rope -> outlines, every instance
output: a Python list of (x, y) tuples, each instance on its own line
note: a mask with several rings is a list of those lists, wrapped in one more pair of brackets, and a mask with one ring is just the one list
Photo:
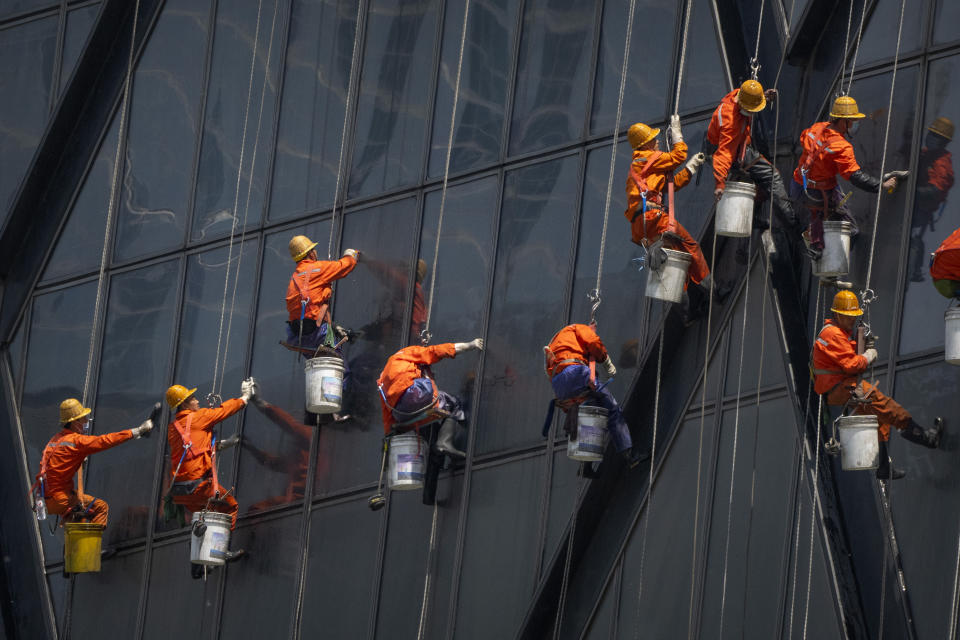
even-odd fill
[[(855, 48), (851, 67), (848, 78), (848, 85), (845, 95), (849, 95), (850, 88), (852, 85), (853, 77), (860, 47), (866, 8), (866, 0), (864, 0), (864, 4), (862, 9)], [(853, 0), (851, 0), (851, 14), (852, 12)], [(844, 52), (846, 55), (846, 47)]]
[(806, 640), (809, 615), (809, 610), (812, 581), (813, 554), (816, 525), (816, 517), (819, 505), (818, 483), (822, 418), (822, 412), (823, 396), (821, 395), (818, 402), (816, 440), (816, 445), (814, 461), (813, 494), (810, 522), (810, 533), (808, 553), (807, 583), (802, 637)]
[[(330, 224), (330, 230), (328, 245), (327, 259), (331, 260), (337, 208), (337, 201), (339, 197), (345, 149), (345, 143), (352, 96), (352, 88), (354, 81), (356, 65), (359, 58), (359, 26), (361, 21), (364, 2), (357, 0), (357, 12), (355, 20), (355, 26), (350, 73), (345, 93), (346, 93), (343, 124), (342, 128), (337, 177), (335, 185), (334, 198)], [(345, 197), (341, 203), (341, 211), (344, 205)]]
[(678, 112), (681, 88), (683, 77), (686, 57), (687, 43), (687, 39), (689, 27), (690, 17), (692, 10), (692, 0), (687, 0), (686, 5), (681, 45), (681, 52), (679, 64), (677, 83), (675, 94), (674, 107), (674, 113)]
[(794, 518), (796, 524), (793, 537), (793, 550), (791, 566), (791, 591), (789, 615), (789, 622), (787, 638), (792, 640), (793, 636), (793, 628), (798, 574), (797, 567), (799, 559), (799, 540), (802, 511), (802, 500), (800, 494), (803, 478), (803, 474), (805, 459), (805, 449), (801, 442), (800, 453), (800, 464), (798, 468), (796, 506)]
[[(842, 48), (844, 61), (849, 51), (849, 40), (852, 23), (853, 8), (856, 0), (849, 0), (850, 2), (843, 49)], [(843, 92), (843, 78), (845, 69), (841, 69), (840, 89), (842, 94), (848, 95), (849, 89), (849, 84), (847, 92)], [(866, 0), (864, 0), (864, 10), (865, 8)], [(852, 76), (852, 70), (851, 72), (851, 78)]]
[(434, 500), (429, 548), (427, 560), (427, 568), (425, 573), (424, 586), (417, 636), (417, 640), (423, 640), (427, 618), (431, 588), (432, 560), (435, 554), (437, 546), (438, 512), (438, 503)]
[[(884, 628), (885, 605), (887, 584), (888, 552), (888, 545), (886, 539), (883, 544), (883, 554), (881, 578), (881, 588), (880, 603), (878, 621), (878, 640), (883, 640)], [(893, 526), (890, 520), (890, 507), (889, 502), (885, 507), (887, 524), (889, 528)], [(893, 471), (891, 464), (891, 477)], [(886, 532), (890, 534), (890, 529)]]
[(435, 241), (428, 299), (424, 327), (421, 332), (421, 340), (424, 345), (428, 344), (431, 336), (429, 330), (432, 312), (435, 289), (436, 275), (439, 254), (441, 234), (447, 194), (450, 162), (454, 135), (463, 61), (468, 24), (470, 0), (465, 0), (464, 7), (464, 13), (453, 98), (452, 110), (445, 159), (440, 208)]
[(756, 80), (759, 69), (758, 59), (759, 53), (760, 39), (763, 20), (764, 7), (765, 3), (764, 0), (761, 0), (757, 30), (754, 55), (750, 62), (753, 73), (752, 77)]

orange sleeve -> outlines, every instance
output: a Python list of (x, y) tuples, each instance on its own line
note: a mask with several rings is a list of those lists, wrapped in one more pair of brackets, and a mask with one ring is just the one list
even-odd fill
[(846, 374), (854, 375), (863, 372), (867, 367), (867, 360), (865, 356), (857, 354), (849, 338), (838, 327), (831, 331), (822, 331), (818, 340), (823, 340), (826, 344), (820, 343), (823, 347), (822, 351), (827, 355), (839, 370)]
[(345, 256), (340, 259), (333, 261), (325, 261), (321, 262), (323, 270), (319, 276), (324, 282), (328, 283), (342, 278), (349, 274), (356, 266), (357, 260), (351, 256)]
[(126, 428), (125, 430), (101, 435), (77, 435), (74, 439), (77, 445), (77, 452), (84, 457), (113, 447), (129, 440), (133, 438), (132, 430)]
[(835, 152), (832, 154), (837, 174), (848, 180), (857, 171), (861, 169), (855, 157), (855, 153), (852, 145), (847, 140), (835, 141), (829, 147)]
[(601, 362), (607, 359), (608, 353), (602, 341), (596, 332), (588, 325), (579, 324), (575, 326), (577, 334), (578, 340), (586, 347), (587, 353), (592, 359)]
[(687, 157), (687, 146), (685, 142), (676, 142), (670, 151), (661, 154), (654, 160), (652, 165), (648, 171), (648, 175), (657, 172), (662, 173), (673, 170), (684, 163)]
[(454, 343), (443, 343), (441, 344), (424, 347), (412, 347), (415, 349), (414, 356), (419, 359), (422, 364), (431, 365), (442, 359), (447, 358), (454, 358), (456, 354)]
[(673, 179), (676, 190), (682, 188), (691, 182), (692, 177), (688, 169), (685, 168), (675, 174)]
[[(713, 155), (713, 168), (715, 183), (715, 188), (721, 189), (725, 187), (725, 181), (733, 161), (733, 156), (736, 146), (736, 137), (733, 127), (733, 122), (734, 118), (732, 113), (721, 113), (721, 117), (725, 115), (726, 117), (724, 125), (720, 126), (718, 139), (717, 148)], [(725, 105), (721, 105), (721, 109)]]
[(954, 183), (954, 174), (951, 159), (951, 154), (947, 153), (937, 159), (928, 169), (928, 183), (943, 193), (950, 190)]
[(290, 321), (297, 320), (300, 318), (301, 311), (300, 300), (301, 300), (299, 292), (294, 281), (293, 276), (291, 278), (288, 284), (286, 297), (285, 300), (288, 313), (288, 317)]
[(220, 407), (214, 408), (202, 408), (197, 410), (193, 419), (192, 428), (198, 429), (210, 430), (217, 424), (235, 414), (244, 408), (246, 404), (241, 398), (226, 400)]

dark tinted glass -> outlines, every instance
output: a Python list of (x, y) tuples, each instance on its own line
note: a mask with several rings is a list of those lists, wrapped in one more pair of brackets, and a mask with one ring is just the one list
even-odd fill
[(182, 634), (186, 636), (209, 637), (213, 627), (217, 596), (222, 570), (210, 570), (206, 580), (190, 580), (190, 539), (183, 538), (175, 542), (152, 547), (150, 579), (145, 607), (144, 638), (162, 640), (169, 638), (174, 634)]
[[(506, 95), (517, 20), (517, 0), (486, 0), (482, 2), (471, 2), (463, 60), (453, 142), (449, 169), (453, 173), (494, 162), (500, 154)], [(446, 158), (453, 98), (463, 25), (463, 11), (465, 3), (447, 3), (444, 16), (445, 25), (433, 124), (432, 142), (429, 167), (430, 175), (442, 175)]]
[(9, 0), (3, 3), (2, 8), (0, 8), (0, 16), (5, 17), (8, 15), (12, 15), (29, 11), (33, 11), (45, 8), (54, 7), (57, 3), (50, 0)]
[(21, 378), (22, 374), (23, 359), (27, 330), (24, 328), (25, 322), (21, 322), (9, 344), (9, 352), (11, 369), (17, 396), (19, 399), (19, 392), (22, 382)]
[(54, 16), (33, 21), (0, 31), (0, 84), (8, 97), (14, 95), (18, 98), (0, 100), (0, 219), (4, 219), (39, 142), (48, 118), (58, 21)]
[(347, 345), (345, 351), (351, 375), (343, 409), (354, 417), (342, 425), (328, 426), (321, 429), (315, 491), (319, 495), (364, 483), (375, 483), (379, 471), (380, 449), (383, 432), (379, 394), (375, 383), (388, 357), (406, 343), (405, 315), (411, 295), (408, 288), (412, 275), (416, 236), (415, 232), (416, 200), (410, 198), (371, 208), (349, 212), (344, 221), (342, 247), (361, 250), (360, 264), (337, 288), (332, 309), (334, 322), (364, 332), (360, 338)]
[(372, 0), (368, 8), (365, 47), (355, 127), (355, 138), (349, 191), (351, 195), (368, 195), (415, 182), (421, 174), (428, 99), (433, 75), (438, 3), (434, 0), (416, 0), (401, 2), (394, 0)]
[[(80, 638), (97, 637), (107, 630), (119, 638), (130, 638), (136, 636), (140, 587), (143, 572), (144, 552), (139, 551), (130, 555), (119, 556), (102, 562), (100, 572), (87, 575), (82, 588), (74, 589), (71, 610), (71, 629), (68, 637)], [(109, 601), (110, 607), (102, 606)]]
[(100, 6), (99, 2), (92, 5), (69, 11), (67, 17), (62, 56), (62, 61), (59, 78), (61, 90), (65, 87), (68, 80), (82, 51), (87, 38), (96, 20)]
[[(486, 352), (477, 426), (476, 452), (483, 453), (540, 441), (539, 427), (552, 392), (543, 370), (542, 348), (565, 324), (565, 309), (571, 266), (571, 239), (578, 178), (578, 156), (572, 156), (515, 170), (507, 175), (501, 215), (491, 317), (486, 344)], [(516, 398), (525, 398), (526, 402), (518, 403)]]
[(615, 611), (619, 597), (619, 584), (615, 575), (605, 589), (595, 613), (584, 636), (584, 640), (607, 640), (614, 637)]
[[(270, 220), (280, 220), (301, 212), (327, 208), (333, 203), (338, 171), (346, 94), (350, 73), (354, 40), (356, 4), (348, 0), (297, 0), (293, 6), (285, 68), (284, 89), (281, 102), (277, 148), (272, 182)], [(340, 185), (342, 189), (347, 167), (343, 167)], [(344, 150), (346, 162), (349, 147)]]
[[(649, 0), (636, 3), (631, 48), (627, 61), (628, 67), (620, 129), (629, 126), (631, 117), (647, 122), (662, 121), (671, 95), (669, 89), (671, 74), (670, 62), (674, 43), (677, 16), (682, 5), (668, 0)], [(626, 0), (604, 2), (591, 123), (591, 133), (608, 133), (614, 128), (624, 57), (624, 47), (630, 3)], [(655, 64), (649, 64), (648, 53), (651, 49), (659, 51), (662, 55)], [(645, 28), (655, 23), (656, 29)]]
[[(537, 536), (540, 514), (539, 504), (544, 463), (541, 455), (473, 472), (467, 527), (465, 534), (456, 623), (454, 636), (458, 638), (502, 638), (511, 636), (516, 631), (524, 613), (526, 603), (535, 585), (535, 557), (539, 542)], [(482, 601), (485, 606), (475, 606)]]
[(960, 5), (950, 0), (938, 0), (937, 4), (934, 27), (934, 43), (951, 42), (957, 40), (960, 36), (956, 29), (956, 25), (960, 17)]
[[(176, 300), (180, 277), (180, 260), (173, 260), (112, 277), (99, 374), (94, 433), (101, 434), (135, 427), (147, 417), (153, 404), (160, 401), (169, 379)], [(110, 503), (110, 523), (104, 537), (107, 544), (145, 535), (149, 513), (152, 508), (156, 459), (164, 444), (165, 431), (160, 424), (150, 439), (135, 440), (98, 454), (91, 459), (86, 489), (91, 495), (102, 497)]]
[(509, 152), (513, 155), (565, 143), (581, 137), (584, 126), (584, 115), (589, 89), (588, 78), (591, 59), (590, 51), (594, 36), (596, 9), (592, 4), (573, 0), (537, 0), (525, 3), (520, 50), (518, 58)]
[(946, 122), (938, 119), (945, 118), (952, 123), (960, 122), (960, 105), (951, 99), (953, 82), (960, 81), (960, 56), (931, 61), (928, 74), (926, 106), (921, 134), (923, 138), (918, 164), (915, 168), (915, 191), (911, 222), (909, 248), (899, 352), (903, 354), (943, 346), (944, 337), (942, 309), (946, 309), (948, 302), (933, 287), (929, 270), (931, 253), (960, 225), (960, 202), (952, 196), (954, 185), (952, 151), (953, 143), (930, 131), (931, 126), (945, 133), (951, 133)]
[(58, 630), (63, 628), (62, 622), (65, 615), (67, 593), (70, 582), (68, 577), (64, 578), (63, 573), (59, 571), (57, 572), (48, 574), (47, 579)]
[[(264, 189), (272, 148), (273, 117), (287, 5), (279, 0), (258, 3), (254, 0), (237, 0), (218, 4), (214, 40), (214, 48), (208, 85), (191, 236), (192, 240), (204, 240), (228, 234), (235, 223), (238, 232), (246, 222), (252, 226), (260, 222), (264, 201)], [(252, 83), (250, 79), (251, 59), (256, 39), (256, 53)], [(260, 10), (258, 32), (258, 6)]]
[[(679, 110), (684, 111), (700, 106), (711, 106), (722, 98), (730, 89), (724, 66), (724, 62), (717, 39), (716, 25), (711, 3), (691, 3), (692, 11), (689, 27), (687, 45), (687, 52), (681, 88)], [(669, 87), (670, 105), (675, 97), (676, 87)]]
[[(676, 218), (690, 232), (693, 237), (702, 241), (705, 251), (709, 251), (712, 241), (712, 236), (704, 237), (704, 231), (712, 214), (714, 182), (711, 163), (707, 162), (700, 169), (693, 180), (675, 193)], [(699, 152), (706, 150), (705, 137), (709, 122), (701, 120), (696, 122), (683, 121), (682, 130), (688, 149), (688, 157)], [(722, 94), (717, 94), (716, 99), (718, 104)], [(769, 216), (767, 209), (764, 215)]]
[[(893, 58), (897, 41), (901, 4), (900, 0), (878, 0), (872, 11), (867, 17), (857, 62), (858, 66), (882, 59)], [(921, 47), (925, 37), (923, 32), (926, 25), (926, 17), (929, 0), (914, 0), (906, 3), (903, 20), (900, 49), (901, 57), (906, 53), (914, 51)], [(862, 3), (854, 2), (853, 23), (850, 39), (853, 43), (859, 23)], [(848, 15), (848, 10), (845, 6), (842, 14), (845, 19)]]
[(130, 127), (124, 167), (123, 190), (117, 230), (116, 259), (121, 260), (182, 245), (192, 176), (203, 68), (198, 62), (205, 56), (207, 40), (208, 4), (192, 0), (178, 0), (166, 4), (137, 67), (131, 104)]
[(578, 499), (578, 495), (581, 490), (585, 490), (584, 482), (578, 476), (578, 463), (568, 458), (566, 454), (566, 442), (563, 442), (554, 454), (546, 532), (541, 569), (541, 573), (549, 567), (551, 561), (556, 553), (565, 553), (566, 546), (558, 550), (557, 546), (571, 518)]

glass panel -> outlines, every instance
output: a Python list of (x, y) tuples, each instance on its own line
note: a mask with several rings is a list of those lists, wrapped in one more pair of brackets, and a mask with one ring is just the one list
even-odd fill
[[(241, 512), (251, 512), (303, 498), (313, 427), (305, 427), (303, 361), (277, 343), (286, 338), (285, 324), (287, 315), (284, 299), (287, 285), (295, 266), (288, 253), (288, 242), (293, 235), (304, 234), (323, 245), (328, 237), (329, 221), (324, 221), (266, 236), (251, 368), (259, 384), (261, 396), (270, 406), (256, 407), (245, 412), (243, 444), (239, 451), (239, 466), (238, 485), (242, 490)], [(344, 284), (351, 286), (349, 278)]]
[(595, 5), (577, 0), (532, 0), (524, 5), (523, 30), (518, 61), (510, 141), (510, 156), (565, 143), (582, 136), (589, 85), (588, 78), (594, 34)]
[(200, 93), (202, 89), (203, 67), (196, 61), (204, 59), (207, 39), (208, 5), (191, 0), (177, 0), (166, 4), (138, 65), (134, 82), (123, 185), (124, 192), (119, 212), (115, 259), (122, 260), (179, 246), (183, 243), (185, 222), (191, 184)]
[(934, 25), (934, 42), (937, 43), (949, 42), (957, 40), (960, 35), (957, 30), (956, 26), (960, 17), (960, 5), (950, 0), (938, 0)]
[(51, 88), (58, 24), (56, 16), (33, 21), (0, 31), (0, 85), (7, 96), (16, 95), (17, 99), (0, 100), (0, 224), (4, 221), (38, 144), (48, 119)]
[[(314, 508), (311, 514), (311, 526), (304, 601), (312, 604), (303, 610), (301, 637), (358, 638), (365, 637), (373, 601), (374, 574), (379, 558), (373, 551), (378, 547), (380, 528), (375, 526), (364, 495), (363, 499), (321, 508)], [(395, 637), (407, 636), (394, 626)], [(348, 579), (330, 580), (331, 576), (349, 577)], [(412, 575), (407, 577), (411, 582), (416, 578)], [(415, 635), (415, 627), (409, 631)]]
[(953, 230), (960, 226), (960, 201), (950, 197), (954, 184), (950, 142), (928, 130), (938, 118), (948, 118), (952, 124), (960, 122), (960, 106), (952, 95), (953, 82), (960, 81), (960, 55), (931, 62), (928, 75), (926, 104), (922, 134), (924, 139), (916, 171), (916, 187), (912, 216), (899, 350), (903, 354), (942, 346), (944, 342), (943, 317), (939, 310), (947, 307), (947, 301), (933, 288), (929, 271), (930, 255)]
[(65, 579), (61, 570), (53, 573), (48, 574), (47, 580), (53, 605), (54, 613), (58, 630), (63, 629), (63, 620), (65, 613), (66, 599), (70, 582), (68, 575)]
[(45, 8), (54, 7), (57, 3), (50, 0), (6, 0), (0, 7), (0, 17), (39, 10)]
[[(59, 431), (58, 408), (60, 402), (69, 397), (82, 398), (96, 289), (96, 282), (88, 283), (35, 297), (33, 305), (20, 411), (28, 470), (31, 476), (39, 471), (40, 459), (46, 443)], [(47, 563), (62, 560), (62, 534), (50, 534), (49, 529), (41, 528), (41, 538)]]
[[(451, 174), (494, 163), (500, 155), (508, 77), (511, 70), (511, 55), (515, 38), (517, 0), (486, 0), (481, 2), (471, 2), (464, 53), (450, 167)], [(464, 2), (446, 4), (443, 45), (434, 113), (432, 141), (429, 168), (431, 177), (442, 175), (445, 163), (462, 28)]]
[(112, 180), (114, 176), (114, 165), (119, 134), (119, 119), (114, 115), (111, 126), (101, 145), (94, 162), (85, 178), (43, 273), (43, 280), (48, 281), (82, 273), (90, 273), (98, 270), (101, 262)]
[[(633, 35), (644, 34), (641, 38), (632, 37), (627, 80), (624, 96), (621, 130), (629, 125), (630, 113), (644, 122), (662, 121), (664, 117), (668, 98), (672, 97), (670, 86), (671, 77), (670, 54), (675, 46), (676, 25), (680, 4), (669, 0), (646, 0), (635, 4)], [(629, 4), (627, 0), (604, 2), (604, 5), (591, 125), (591, 133), (608, 133), (614, 128), (622, 70)], [(646, 51), (659, 50), (663, 55), (656, 64), (647, 64)], [(644, 28), (650, 24), (658, 25), (655, 29)]]
[(578, 180), (579, 156), (570, 156), (512, 171), (507, 174), (501, 217), (491, 317), (487, 336), (483, 383), (480, 396), (476, 452), (483, 453), (541, 441), (539, 429), (552, 391), (543, 370), (541, 348), (565, 323), (565, 305), (571, 266), (571, 237)]
[(333, 310), (335, 323), (363, 331), (363, 336), (347, 347), (346, 356), (351, 372), (350, 387), (345, 396), (345, 411), (354, 417), (350, 422), (321, 429), (315, 493), (319, 495), (375, 481), (379, 472), (380, 452), (383, 433), (380, 402), (376, 382), (388, 357), (406, 343), (405, 319), (406, 307), (411, 297), (408, 287), (413, 268), (412, 262), (416, 241), (416, 199), (409, 198), (372, 208), (349, 212), (344, 221), (342, 246), (361, 250), (360, 264), (337, 290)]
[(26, 331), (24, 328), (26, 322), (21, 322), (8, 346), (12, 373), (14, 380), (14, 386), (18, 395), (21, 388), (21, 377), (25, 344), (25, 337)]
[[(112, 277), (94, 414), (96, 418), (94, 433), (102, 434), (134, 427), (147, 418), (153, 404), (160, 400), (169, 380), (175, 307), (180, 277), (178, 259)], [(88, 493), (105, 499), (110, 505), (110, 523), (104, 537), (105, 545), (144, 536), (153, 502), (154, 473), (158, 453), (164, 449), (165, 433), (161, 427), (151, 439), (136, 440), (98, 454), (91, 459), (86, 487)]]
[(116, 557), (102, 562), (100, 572), (85, 575), (82, 588), (74, 589), (71, 610), (71, 630), (63, 635), (76, 638), (95, 638), (103, 635), (106, 630), (116, 638), (136, 638), (136, 626), (139, 608), (140, 585), (143, 571), (144, 553), (140, 551), (135, 553)]
[[(226, 566), (226, 586), (224, 591), (220, 627), (220, 637), (253, 638), (272, 638), (285, 635), (289, 629), (296, 596), (296, 581), (303, 542), (300, 538), (302, 515), (298, 512), (287, 517), (257, 522), (253, 525), (239, 525), (232, 535), (231, 548), (245, 550), (250, 556), (239, 564)], [(305, 611), (315, 604), (306, 599)]]
[(566, 546), (558, 551), (557, 547), (563, 534), (573, 515), (573, 510), (576, 506), (579, 492), (583, 484), (578, 475), (578, 463), (568, 458), (566, 454), (566, 443), (564, 442), (553, 454), (554, 458), (552, 472), (545, 542), (541, 567), (541, 573), (548, 570), (555, 553), (565, 553)]
[(73, 10), (68, 12), (62, 54), (62, 62), (59, 79), (59, 85), (62, 92), (82, 52), (87, 39), (99, 13), (100, 3), (95, 3), (88, 6)]
[[(702, 106), (714, 106), (730, 89), (720, 49), (717, 41), (716, 26), (712, 9), (713, 3), (698, 2), (692, 5), (688, 36), (687, 54), (681, 87), (679, 112)], [(676, 92), (675, 86), (668, 88), (671, 104)]]
[[(865, 24), (859, 53), (857, 59), (857, 66), (883, 59), (893, 58), (895, 52), (899, 23), (901, 2), (897, 0), (877, 0)], [(900, 50), (901, 58), (906, 53), (914, 51), (920, 48), (925, 37), (923, 31), (927, 21), (928, 0), (914, 0), (908, 3), (904, 14)], [(851, 36), (851, 45), (855, 38), (860, 19), (861, 3), (855, 3)], [(844, 7), (842, 14), (845, 19), (848, 15), (848, 8)]]
[[(191, 240), (200, 241), (229, 234), (234, 221), (239, 232), (245, 223), (255, 225), (260, 222), (264, 201), (264, 190), (272, 147), (273, 118), (284, 32), (286, 4), (280, 0), (258, 4), (258, 0), (236, 0), (218, 4), (213, 55), (207, 92)], [(257, 42), (255, 67), (251, 85), (250, 67), (255, 37)], [(269, 55), (269, 73), (265, 73)]]
[(619, 598), (619, 586), (615, 575), (610, 581), (605, 589), (592, 619), (583, 640), (605, 640), (618, 637), (614, 635), (615, 607)]
[(328, 208), (332, 205), (337, 179), (347, 86), (350, 75), (356, 16), (355, 3), (348, 0), (296, 0), (293, 4), (277, 145), (271, 192), (270, 220), (284, 219), (302, 212)]
[(176, 635), (187, 637), (211, 637), (221, 572), (214, 569), (209, 572), (206, 580), (195, 580), (187, 578), (190, 572), (190, 539), (183, 539), (170, 544), (156, 545), (152, 549), (150, 580), (147, 596), (143, 637), (147, 639), (166, 640)]
[(420, 177), (429, 96), (433, 76), (437, 13), (437, 1), (421, 0), (398, 2), (394, 0), (372, 0), (368, 8), (364, 57), (356, 115), (354, 148), (349, 192), (351, 196), (368, 195), (415, 182)]
[(505, 638), (515, 634), (537, 581), (534, 572), (540, 511), (539, 504), (542, 493), (543, 456), (538, 456), (472, 472), (470, 510), (465, 533), (456, 623), (454, 635), (457, 639), (486, 638)]

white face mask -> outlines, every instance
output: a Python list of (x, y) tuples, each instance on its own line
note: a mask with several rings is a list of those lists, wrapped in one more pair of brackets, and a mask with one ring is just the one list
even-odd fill
[(741, 115), (748, 117), (752, 117), (753, 114), (750, 112), (742, 108), (740, 110)]

